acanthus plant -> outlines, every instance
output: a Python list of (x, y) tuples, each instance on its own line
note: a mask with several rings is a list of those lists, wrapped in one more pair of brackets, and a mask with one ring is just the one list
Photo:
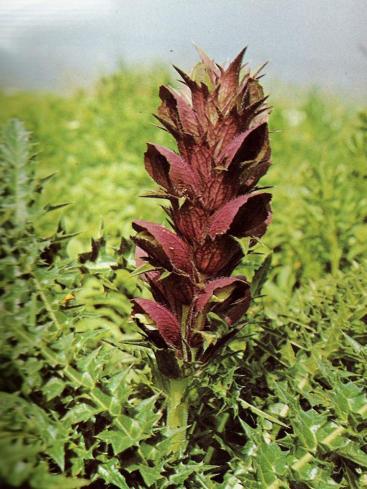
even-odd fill
[[(238, 238), (248, 238), (249, 248), (253, 247), (266, 230), (271, 220), (270, 200), (272, 195), (256, 185), (269, 168), (271, 155), (268, 128), (269, 109), (257, 74), (253, 75), (242, 64), (245, 49), (225, 68), (216, 64), (203, 52), (199, 50), (201, 61), (191, 77), (176, 67), (184, 85), (182, 92), (165, 86), (160, 87), (161, 104), (156, 117), (160, 123), (176, 140), (178, 152), (150, 143), (145, 154), (145, 168), (161, 189), (153, 197), (167, 199), (169, 206), (165, 208), (172, 230), (147, 221), (134, 221), (137, 264), (144, 270), (143, 278), (149, 285), (154, 300), (142, 298), (134, 299), (133, 316), (148, 338), (154, 345), (159, 367), (168, 380), (167, 405), (167, 425), (179, 431), (173, 436), (172, 449), (178, 452), (184, 446), (187, 417), (186, 387), (191, 365), (207, 362), (213, 355), (237, 330), (237, 326), (249, 307), (251, 299), (251, 287), (244, 276), (230, 276), (244, 255)], [(219, 319), (229, 330), (213, 345), (204, 340), (218, 325)]]

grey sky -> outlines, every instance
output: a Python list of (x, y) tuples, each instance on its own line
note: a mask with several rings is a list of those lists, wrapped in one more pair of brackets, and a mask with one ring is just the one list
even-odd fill
[(359, 94), (367, 93), (367, 54), (363, 54), (362, 45), (367, 51), (367, 0), (0, 0), (0, 86), (8, 88), (44, 88), (56, 90), (80, 84), (89, 84), (99, 73), (113, 70), (120, 59), (129, 63), (150, 63), (159, 60), (167, 64), (175, 63), (188, 68), (197, 59), (192, 45), (193, 41), (204, 48), (211, 56), (222, 62), (228, 60), (245, 45), (249, 45), (248, 60), (255, 66), (270, 59), (268, 73), (270, 78), (303, 85), (315, 84), (336, 90), (350, 90)]

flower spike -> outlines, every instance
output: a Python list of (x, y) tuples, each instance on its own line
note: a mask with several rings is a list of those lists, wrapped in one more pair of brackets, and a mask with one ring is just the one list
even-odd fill
[(203, 334), (215, 330), (215, 317), (219, 316), (229, 329), (224, 338), (231, 338), (230, 327), (235, 331), (239, 322), (248, 309), (251, 299), (250, 286), (245, 277), (230, 275), (243, 257), (243, 252), (235, 238), (250, 237), (250, 247), (264, 234), (271, 221), (270, 193), (261, 191), (256, 186), (259, 180), (268, 170), (271, 156), (268, 126), (269, 109), (257, 73), (252, 75), (242, 63), (246, 49), (242, 50), (226, 68), (218, 65), (197, 47), (201, 60), (190, 75), (175, 67), (182, 80), (183, 90), (179, 92), (163, 85), (159, 92), (161, 103), (156, 116), (160, 123), (176, 140), (177, 152), (149, 143), (144, 158), (146, 170), (160, 188), (158, 195), (168, 199), (169, 206), (166, 210), (173, 230), (145, 221), (134, 221), (133, 227), (137, 234), (133, 238), (137, 246), (137, 260), (139, 264), (150, 263), (154, 268), (141, 276), (150, 286), (153, 299), (134, 299), (133, 316), (158, 348), (169, 351), (179, 359), (187, 361), (193, 358), (204, 361), (212, 356), (213, 344), (204, 352)]

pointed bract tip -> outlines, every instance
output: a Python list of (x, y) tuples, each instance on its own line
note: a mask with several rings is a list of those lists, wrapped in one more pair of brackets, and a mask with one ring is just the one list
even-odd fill
[(248, 46), (245, 46), (238, 54), (235, 58), (235, 60), (237, 59), (241, 59), (241, 62), (248, 48)]
[(247, 46), (243, 48), (238, 54), (230, 63), (228, 69), (227, 67), (227, 71), (229, 71), (234, 68), (237, 70), (240, 70), (245, 53), (247, 49)]
[(181, 77), (185, 83), (186, 84), (189, 86), (195, 84), (195, 83), (190, 77), (187, 73), (182, 70), (175, 65), (172, 65), (175, 70)]
[(214, 62), (201, 47), (194, 43), (193, 43), (196, 50), (201, 60), (204, 64), (208, 64), (215, 66), (215, 64)]
[(260, 73), (262, 72), (262, 71), (267, 65), (268, 67), (269, 61), (266, 61), (257, 69), (256, 70), (253, 74), (253, 78), (258, 79), (259, 79), (265, 75)]

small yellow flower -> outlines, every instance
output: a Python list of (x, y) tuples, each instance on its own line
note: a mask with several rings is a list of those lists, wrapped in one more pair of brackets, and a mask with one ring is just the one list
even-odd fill
[(67, 306), (69, 303), (70, 302), (75, 299), (75, 295), (73, 293), (69, 293), (65, 295), (61, 302), (62, 307), (63, 306)]

